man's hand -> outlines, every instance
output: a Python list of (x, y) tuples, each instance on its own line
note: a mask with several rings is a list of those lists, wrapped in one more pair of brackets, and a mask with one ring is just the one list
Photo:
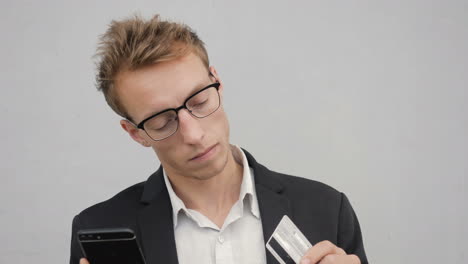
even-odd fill
[(79, 264), (88, 264), (90, 263), (86, 260), (88, 259), (82, 258), (81, 257), (80, 262)]
[(309, 249), (301, 260), (300, 264), (361, 264), (360, 258), (355, 255), (347, 255), (346, 252), (329, 241), (323, 241), (316, 244), (311, 248)]

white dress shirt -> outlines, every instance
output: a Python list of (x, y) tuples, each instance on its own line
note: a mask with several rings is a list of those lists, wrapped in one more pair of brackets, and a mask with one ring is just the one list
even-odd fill
[(174, 232), (179, 264), (266, 264), (266, 257), (262, 226), (254, 182), (253, 171), (248, 165), (247, 158), (241, 149), (233, 145), (232, 150), (236, 152), (235, 158), (237, 162), (243, 166), (243, 175), (240, 192), (239, 199), (232, 207), (221, 229), (205, 216), (198, 211), (186, 208), (185, 204), (175, 193), (165, 171), (163, 171), (165, 180), (173, 210), (173, 214)]

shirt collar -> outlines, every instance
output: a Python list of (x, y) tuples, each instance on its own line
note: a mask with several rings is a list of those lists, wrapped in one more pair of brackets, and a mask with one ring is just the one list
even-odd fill
[[(240, 189), (239, 200), (242, 201), (244, 206), (250, 206), (250, 211), (256, 218), (260, 219), (260, 215), (256, 193), (254, 186), (254, 182), (253, 171), (249, 166), (247, 158), (245, 154), (240, 147), (235, 145), (231, 145), (231, 149), (236, 162), (241, 163), (243, 167), (243, 176)], [(165, 170), (163, 169), (163, 175), (164, 179), (169, 195), (172, 206), (173, 212), (173, 218), (174, 228), (177, 227), (179, 211), (183, 211), (188, 217), (190, 214), (184, 203), (177, 195), (174, 191), (171, 183), (169, 180)]]
[[(257, 200), (256, 191), (254, 187), (254, 180), (253, 169), (249, 167), (249, 163), (245, 154), (239, 146), (233, 146), (232, 151), (236, 153), (240, 154), (242, 160), (243, 170), (243, 177), (240, 191), (239, 200), (241, 200), (245, 206), (250, 206), (250, 211), (256, 218), (260, 219), (260, 214)], [(248, 197), (248, 201), (246, 201), (246, 197)]]
[(175, 193), (172, 187), (172, 185), (167, 176), (166, 172), (163, 167), (163, 174), (165, 183), (167, 188), (171, 203), (173, 212), (173, 217), (174, 229), (177, 225), (178, 221), (178, 217), (179, 211), (184, 210), (182, 211), (187, 211), (187, 209), (184, 203)]

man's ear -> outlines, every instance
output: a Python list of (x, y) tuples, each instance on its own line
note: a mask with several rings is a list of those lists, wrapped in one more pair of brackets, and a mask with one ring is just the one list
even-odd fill
[(210, 66), (209, 69), (209, 70), (211, 74), (220, 84), (220, 86), (218, 90), (222, 96), (223, 90), (223, 83), (218, 74), (214, 66)]
[(130, 135), (133, 140), (145, 147), (149, 147), (151, 146), (147, 138), (143, 133), (141, 129), (139, 129), (132, 123), (127, 120), (123, 119), (120, 122), (121, 127)]

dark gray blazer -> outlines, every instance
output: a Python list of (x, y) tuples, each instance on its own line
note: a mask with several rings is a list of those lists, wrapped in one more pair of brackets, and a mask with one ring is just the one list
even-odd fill
[[(283, 215), (288, 215), (313, 245), (323, 240), (328, 240), (344, 250), (349, 254), (356, 254), (363, 264), (368, 263), (365, 254), (361, 232), (358, 220), (348, 200), (344, 194), (322, 183), (302, 178), (287, 175), (271, 171), (256, 161), (251, 154), (244, 150), (249, 164), (254, 169), (255, 184), (263, 228), (265, 243), (269, 238)], [(167, 264), (174, 264), (178, 263), (173, 227), (172, 208), (163, 177), (162, 169), (160, 167), (146, 182), (142, 182), (128, 188), (108, 200), (84, 210), (73, 219), (70, 264), (78, 264), (82, 254), (76, 235), (77, 230), (91, 228), (126, 227), (134, 230), (141, 246), (148, 264), (162, 263)], [(273, 264), (278, 263), (267, 250), (267, 264)]]

